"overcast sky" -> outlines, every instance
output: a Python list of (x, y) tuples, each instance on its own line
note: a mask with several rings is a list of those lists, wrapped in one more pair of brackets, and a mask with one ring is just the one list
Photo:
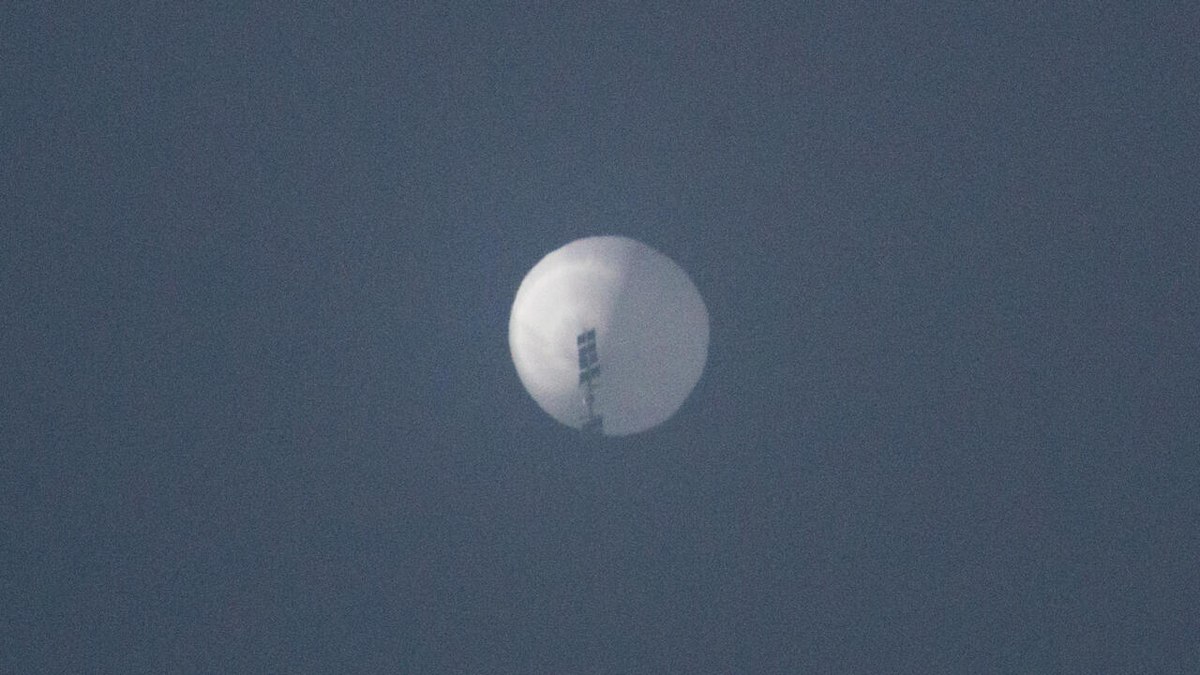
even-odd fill
[[(1189, 3), (926, 4), (886, 10), (874, 4), (729, 3), (398, 3), (407, 9), (297, 9), (287, 4), (8, 3), (0, 26), (0, 672), (792, 673), (797, 672), (1200, 672), (1200, 87), (1199, 12)], [(588, 234), (626, 234), (659, 249), (689, 271), (712, 315), (708, 369), (678, 415), (649, 433), (590, 445), (543, 413), (524, 391), (508, 356), (507, 316), (521, 277), (548, 251)]]

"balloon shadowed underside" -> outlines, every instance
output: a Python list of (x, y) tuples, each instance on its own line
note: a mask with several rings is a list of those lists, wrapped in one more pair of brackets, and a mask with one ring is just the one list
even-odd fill
[(635, 240), (612, 235), (579, 239), (548, 254), (526, 276), (518, 290), (510, 316), (509, 339), (513, 361), (523, 385), (543, 410), (567, 426), (618, 436), (644, 431), (662, 423), (677, 411), (699, 380), (706, 362), (709, 337), (709, 318), (701, 295), (681, 267), (661, 253)]

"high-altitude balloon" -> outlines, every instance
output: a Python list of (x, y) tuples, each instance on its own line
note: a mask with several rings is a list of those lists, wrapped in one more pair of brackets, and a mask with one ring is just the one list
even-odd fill
[(563, 424), (587, 431), (617, 436), (641, 432), (662, 423), (678, 410), (701, 376), (707, 358), (709, 323), (706, 307), (694, 284), (677, 264), (654, 249), (632, 239), (613, 235), (578, 239), (548, 254), (526, 275), (517, 292), (510, 316), (509, 339), (513, 361), (522, 383), (541, 408)]

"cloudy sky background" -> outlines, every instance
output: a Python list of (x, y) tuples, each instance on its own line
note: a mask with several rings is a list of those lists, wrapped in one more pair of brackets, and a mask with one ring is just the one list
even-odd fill
[[(617, 2), (460, 8), (456, 3), (377, 9), (16, 4), (0, 23), (0, 311), (0, 670), (16, 672), (1197, 672), (1200, 539), (1200, 146), (1199, 13), (1185, 2), (1044, 8), (929, 3), (912, 6)], [(523, 274), (550, 250), (586, 234), (630, 235), (666, 253), (692, 274), (713, 318), (708, 369), (682, 411), (656, 431), (592, 447), (542, 413), (523, 390), (507, 355), (507, 312)]]

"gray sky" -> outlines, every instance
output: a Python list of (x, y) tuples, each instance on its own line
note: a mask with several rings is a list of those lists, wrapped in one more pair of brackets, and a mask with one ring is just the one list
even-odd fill
[[(1200, 217), (1198, 12), (1186, 3), (1070, 4), (1058, 9), (951, 3), (902, 8), (696, 3), (426, 5), (402, 10), (24, 4), (0, 20), (0, 312), (0, 672), (1194, 672), (1200, 670), (1200, 452)], [(666, 253), (691, 273), (713, 317), (708, 370), (674, 419), (645, 435), (590, 445), (542, 413), (524, 392), (507, 355), (507, 312), (522, 276), (546, 253), (582, 235), (630, 235)]]

